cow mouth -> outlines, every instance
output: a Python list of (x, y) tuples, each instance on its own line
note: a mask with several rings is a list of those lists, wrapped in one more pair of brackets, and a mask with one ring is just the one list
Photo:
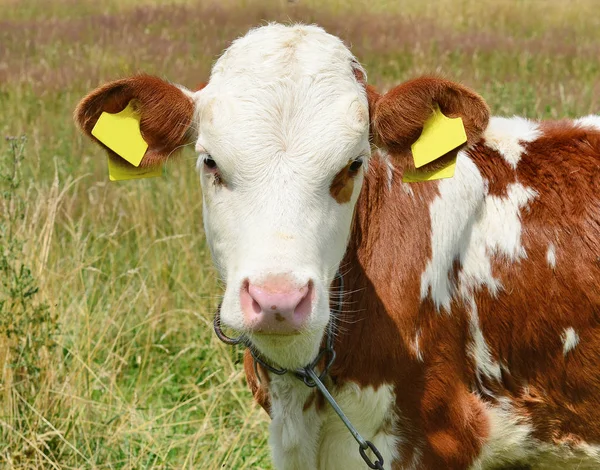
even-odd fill
[(304, 332), (300, 330), (294, 331), (285, 332), (271, 331), (266, 330), (264, 331), (252, 331), (251, 336), (270, 337), (293, 337), (298, 336), (303, 334)]
[(337, 271), (334, 281), (337, 285), (335, 300), (328, 310), (319, 315), (313, 312), (314, 316), (322, 318), (328, 317), (328, 323), (318, 325), (313, 323), (310, 329), (307, 324), (297, 329), (284, 329), (280, 330), (276, 326), (278, 322), (274, 322), (270, 328), (259, 329), (253, 328), (235, 328), (239, 336), (233, 337), (229, 336), (222, 330), (221, 313), (221, 305), (216, 309), (214, 321), (214, 330), (219, 339), (229, 345), (241, 344), (249, 348), (255, 358), (258, 356), (275, 365), (280, 365), (289, 369), (295, 369), (304, 367), (325, 351), (333, 351), (333, 340), (337, 330), (337, 319), (340, 317), (344, 290), (342, 275)]

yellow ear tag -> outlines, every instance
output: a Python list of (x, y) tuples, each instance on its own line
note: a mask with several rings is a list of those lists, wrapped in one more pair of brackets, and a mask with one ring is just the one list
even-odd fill
[(436, 180), (438, 179), (453, 178), (456, 166), (456, 157), (454, 157), (448, 164), (434, 171), (405, 171), (403, 177), (403, 182), (407, 183), (411, 183)]
[(133, 101), (130, 101), (124, 110), (115, 114), (103, 112), (99, 118), (91, 132), (97, 139), (129, 163), (131, 165), (115, 163), (109, 156), (108, 163), (110, 180), (115, 181), (162, 176), (162, 168), (138, 168), (147, 150), (148, 146), (141, 135), (140, 126), (140, 114), (134, 109)]
[(120, 112), (115, 114), (110, 114), (103, 111), (91, 132), (96, 138), (124, 159), (136, 167), (138, 167), (148, 147), (141, 134), (140, 129), (140, 116), (133, 106), (133, 101), (130, 101), (126, 108)]
[(148, 168), (141, 168), (122, 162), (117, 163), (109, 156), (108, 161), (109, 177), (110, 181), (116, 181), (136, 179), (145, 178), (158, 177), (162, 176), (163, 171), (162, 167)]
[(467, 141), (467, 137), (461, 117), (453, 118), (449, 118), (444, 115), (436, 103), (433, 114), (424, 124), (423, 129), (420, 137), (411, 147), (416, 168), (423, 166), (439, 158)]
[[(411, 146), (415, 167), (417, 169), (441, 157), (466, 142), (467, 138), (463, 123), (461, 118), (449, 118), (444, 115), (436, 103), (433, 114), (424, 124), (420, 138)], [(454, 174), (456, 163), (456, 158), (452, 158), (444, 167), (431, 171), (407, 171), (403, 176), (403, 182), (416, 182), (433, 180), (445, 178), (451, 178)]]

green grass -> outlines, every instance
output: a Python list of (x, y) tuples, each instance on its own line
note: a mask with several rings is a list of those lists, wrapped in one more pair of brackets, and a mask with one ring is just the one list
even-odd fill
[[(28, 296), (23, 307), (0, 307), (0, 325), (18, 325), (20, 334), (9, 337), (0, 329), (0, 468), (76, 468), (137, 469), (142, 468), (271, 469), (267, 440), (268, 416), (253, 403), (242, 376), (241, 352), (222, 345), (212, 335), (211, 320), (221, 292), (201, 228), (201, 194), (190, 149), (158, 179), (109, 183), (103, 152), (77, 133), (70, 116), (80, 97), (103, 82), (143, 70), (192, 87), (206, 80), (213, 61), (232, 39), (266, 20), (317, 22), (347, 41), (369, 72), (369, 81), (382, 89), (423, 73), (439, 73), (478, 89), (496, 114), (549, 118), (600, 113), (600, 18), (595, 0), (531, 2), (466, 0), (431, 2), (417, 0), (364, 2), (301, 0), (293, 5), (285, 1), (161, 2), (157, 0), (99, 2), (67, 0), (0, 0), (0, 174), (15, 160), (6, 136), (27, 135), (18, 187), (11, 189), (10, 178), (0, 181), (0, 252), (14, 245), (0, 274), (8, 279), (23, 266), (29, 268), (39, 291)], [(15, 296), (15, 289), (0, 290), (0, 303)]]

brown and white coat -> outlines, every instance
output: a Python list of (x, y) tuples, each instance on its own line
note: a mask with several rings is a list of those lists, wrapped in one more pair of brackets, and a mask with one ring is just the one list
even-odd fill
[[(116, 112), (136, 98), (142, 112), (142, 133), (150, 142), (148, 165), (165, 160), (182, 142), (196, 142), (203, 185), (205, 227), (215, 263), (227, 285), (222, 312), (222, 322), (245, 333), (265, 358), (284, 367), (301, 367), (317, 354), (329, 316), (329, 300), (338, 293), (330, 287), (337, 268), (344, 274), (345, 292), (335, 340), (336, 360), (327, 379), (328, 388), (360, 433), (379, 448), (389, 469), (573, 468), (600, 469), (600, 116), (544, 123), (520, 118), (491, 118), (482, 98), (461, 85), (438, 78), (418, 78), (381, 95), (366, 84), (364, 71), (341, 42), (316, 27), (267, 25), (234, 42), (216, 64), (209, 85), (196, 93), (142, 76), (106, 85), (83, 100), (75, 117), (88, 135), (102, 110)], [(321, 396), (290, 375), (273, 376), (259, 366), (260, 381), (247, 354), (245, 365), (250, 389), (272, 418), (270, 441), (277, 469), (364, 469), (354, 440)], [(411, 147), (436, 103), (447, 116), (463, 118), (469, 142), (458, 151), (454, 178), (408, 185), (402, 182), (403, 171), (411, 168)], [(270, 317), (270, 302), (290, 303)]]

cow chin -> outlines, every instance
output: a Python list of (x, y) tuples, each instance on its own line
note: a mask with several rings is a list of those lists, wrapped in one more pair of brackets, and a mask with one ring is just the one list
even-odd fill
[(247, 335), (253, 348), (266, 362), (275, 367), (280, 367), (288, 369), (295, 369), (303, 367), (309, 364), (318, 355), (319, 351), (325, 331), (325, 327), (321, 327), (309, 330), (304, 330), (296, 334), (291, 335), (269, 334), (262, 334), (252, 333)]
[[(293, 369), (306, 366), (317, 357), (330, 317), (329, 294), (328, 283), (320, 281), (318, 276), (305, 273), (291, 274), (289, 270), (280, 275), (250, 275), (247, 271), (231, 280), (226, 288), (221, 310), (221, 322), (224, 327), (230, 328), (245, 336), (258, 356), (275, 367)], [(263, 270), (270, 273), (274, 270)]]
[[(221, 311), (221, 321), (224, 326), (232, 329), (244, 335), (249, 340), (252, 350), (269, 364), (275, 367), (282, 367), (288, 369), (293, 369), (306, 366), (315, 359), (319, 352), (330, 317), (329, 305), (327, 292), (322, 295), (317, 294), (307, 322), (301, 329), (291, 332), (260, 331), (251, 329), (244, 323), (243, 316), (239, 304), (231, 299), (226, 291)], [(317, 287), (317, 291), (321, 290)]]

